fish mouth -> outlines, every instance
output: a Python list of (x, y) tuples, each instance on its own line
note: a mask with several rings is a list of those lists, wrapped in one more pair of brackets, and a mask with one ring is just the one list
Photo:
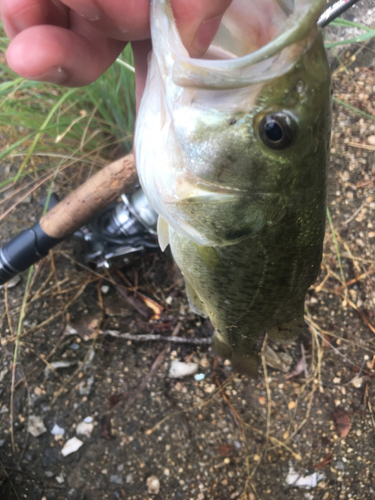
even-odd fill
[(309, 46), (318, 33), (317, 21), (326, 6), (326, 0), (234, 0), (223, 17), (220, 27), (210, 47), (202, 59), (191, 58), (185, 53), (176, 53), (172, 73), (173, 82), (180, 87), (192, 87), (206, 89), (227, 89), (243, 87), (261, 82), (284, 73)]

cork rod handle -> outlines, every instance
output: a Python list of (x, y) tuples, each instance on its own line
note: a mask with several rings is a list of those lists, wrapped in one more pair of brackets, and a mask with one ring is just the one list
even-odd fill
[(137, 182), (137, 175), (135, 167), (133, 154), (130, 154), (110, 164), (95, 174), (42, 217), (40, 221), (41, 228), (46, 234), (52, 238), (63, 239), (72, 234), (89, 220), (112, 202), (121, 194), (130, 189)]

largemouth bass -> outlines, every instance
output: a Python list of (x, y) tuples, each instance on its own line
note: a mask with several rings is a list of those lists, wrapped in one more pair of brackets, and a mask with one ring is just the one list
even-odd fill
[(193, 311), (210, 318), (215, 328), (214, 348), (219, 355), (231, 359), (234, 370), (254, 375), (258, 366), (257, 341), (266, 331), (271, 338), (286, 341), (294, 338), (303, 326), (304, 300), (307, 289), (316, 279), (320, 266), (325, 224), (326, 169), (330, 131), (330, 74), (321, 34), (315, 23), (326, 5), (325, 0), (233, 0), (207, 53), (200, 59), (190, 58), (180, 39), (168, 0), (151, 0), (151, 24), (153, 48), (145, 91), (140, 107), (136, 130), (135, 149), (140, 182), (152, 206), (159, 214), (159, 240), (163, 250), (170, 243), (173, 255), (185, 278), (189, 301)]

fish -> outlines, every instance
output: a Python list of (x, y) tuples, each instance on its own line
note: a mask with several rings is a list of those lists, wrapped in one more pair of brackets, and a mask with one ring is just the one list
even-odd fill
[(326, 217), (326, 173), (329, 150), (331, 115), (331, 79), (321, 31), (317, 26), (317, 21), (325, 6), (325, 0), (234, 0), (225, 13), (217, 33), (207, 52), (200, 58), (192, 58), (181, 42), (169, 0), (151, 0), (151, 32), (153, 49), (149, 62), (147, 81), (137, 120), (134, 145), (139, 179), (148, 200), (159, 215), (158, 228), (159, 242), (163, 251), (170, 244), (173, 257), (184, 275), (189, 303), (194, 312), (210, 319), (214, 327), (213, 347), (217, 354), (230, 360), (234, 371), (254, 376), (258, 373), (260, 342), (266, 336), (284, 344), (296, 338), (304, 325), (304, 302), (307, 291), (316, 279), (320, 269)]

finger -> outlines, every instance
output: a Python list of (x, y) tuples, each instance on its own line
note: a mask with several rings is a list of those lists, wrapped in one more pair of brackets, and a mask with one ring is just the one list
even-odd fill
[(147, 74), (148, 60), (148, 56), (152, 49), (151, 40), (144, 40), (142, 41), (138, 41), (132, 42), (132, 47), (134, 58), (135, 67), (136, 89), (136, 107), (137, 113), (139, 106), (140, 102), (145, 86)]
[(63, 84), (67, 86), (81, 86), (86, 85), (96, 80), (115, 60), (124, 47), (125, 42), (113, 40), (98, 32), (93, 33), (94, 29), (90, 26), (86, 29), (88, 37), (56, 26), (35, 26), (20, 33), (11, 43), (7, 52), (7, 62), (11, 69), (24, 78)]
[[(150, 0), (96, 0), (61, 0), (69, 7), (83, 17), (92, 22), (93, 26), (97, 27), (111, 38), (130, 41), (148, 39), (150, 35)], [(216, 33), (220, 23), (221, 17), (232, 0), (204, 0), (170, 0), (182, 40), (192, 56), (197, 57), (203, 54), (207, 49)]]
[(223, 14), (233, 0), (222, 0), (206, 1), (198, 0), (172, 0), (171, 4), (182, 41), (192, 57), (200, 57), (205, 53), (213, 39), (219, 27)]
[(0, 0), (0, 14), (6, 33), (11, 40), (20, 32), (30, 27), (38, 25), (54, 25), (64, 27), (68, 25), (68, 11), (67, 7), (57, 0), (54, 0), (53, 4), (51, 0)]
[(99, 0), (95, 1), (91, 0), (62, 0), (65, 4), (85, 19), (91, 21), (93, 26), (99, 29), (109, 37), (121, 40), (141, 40), (150, 37), (150, 23), (149, 19), (150, 13), (150, 0)]

